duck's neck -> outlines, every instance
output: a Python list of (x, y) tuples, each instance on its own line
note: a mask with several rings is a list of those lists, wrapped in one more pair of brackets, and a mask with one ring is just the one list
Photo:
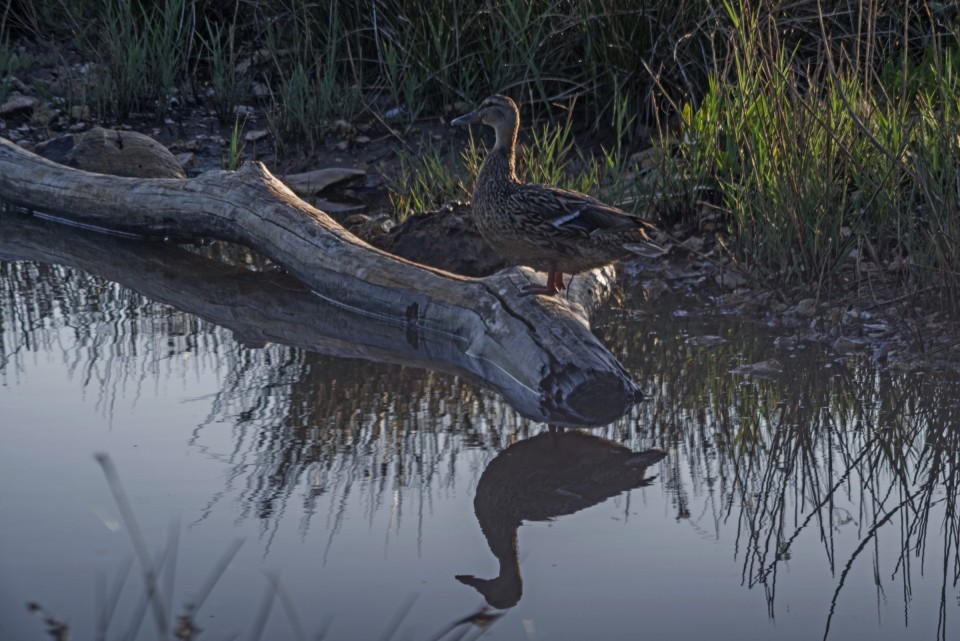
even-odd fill
[(517, 126), (513, 125), (496, 128), (496, 140), (493, 148), (482, 165), (481, 172), (489, 176), (502, 180), (517, 182), (516, 169), (516, 156)]

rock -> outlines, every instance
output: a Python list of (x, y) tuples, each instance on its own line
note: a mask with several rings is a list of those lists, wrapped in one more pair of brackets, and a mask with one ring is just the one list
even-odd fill
[(333, 134), (345, 139), (353, 138), (357, 132), (355, 126), (350, 122), (344, 119), (338, 119), (331, 125), (331, 131)]
[(645, 299), (652, 302), (660, 298), (663, 294), (670, 293), (671, 289), (667, 283), (662, 279), (657, 278), (646, 281), (643, 284)]
[(794, 350), (797, 347), (800, 339), (798, 335), (794, 334), (795, 335), (777, 337), (774, 341), (774, 346), (780, 349)]
[(280, 178), (292, 191), (302, 196), (316, 194), (334, 185), (364, 179), (367, 174), (364, 170), (349, 168), (326, 168), (303, 173), (290, 174)]
[(29, 87), (21, 80), (15, 76), (10, 76), (8, 81), (8, 85), (11, 90), (22, 94), (26, 94), (30, 93)]
[(799, 301), (795, 309), (795, 313), (799, 316), (806, 318), (812, 318), (817, 312), (817, 303), (815, 299), (809, 298)]
[[(170, 144), (171, 151), (196, 152), (203, 152), (206, 141), (206, 136), (200, 135), (188, 141), (179, 140)], [(222, 141), (215, 139), (212, 141), (217, 144), (222, 144)]]
[(895, 346), (888, 342), (884, 342), (875, 348), (871, 357), (871, 361), (876, 364), (886, 359), (891, 354), (895, 354)]
[(403, 106), (398, 106), (386, 110), (383, 115), (386, 120), (397, 120), (406, 114), (406, 108)]
[(353, 201), (337, 201), (316, 197), (306, 198), (309, 202), (322, 211), (329, 214), (344, 214), (350, 212), (361, 212), (365, 207), (364, 203)]
[(686, 340), (688, 345), (699, 347), (712, 348), (723, 344), (727, 342), (727, 340), (717, 335), (703, 335), (699, 336), (693, 336)]
[(71, 107), (70, 114), (71, 119), (78, 121), (85, 121), (90, 119), (91, 115), (89, 106), (85, 105), (76, 105)]
[(267, 98), (273, 95), (273, 93), (268, 85), (262, 82), (254, 81), (251, 86), (251, 90), (254, 97), (259, 98)]
[(65, 165), (70, 165), (70, 161), (75, 144), (75, 135), (65, 135), (42, 142), (35, 146), (34, 152), (54, 162)]
[(734, 269), (727, 269), (716, 277), (716, 282), (721, 285), (729, 289), (735, 289), (743, 286), (748, 282), (746, 277), (738, 270)]
[(197, 157), (193, 152), (186, 152), (175, 155), (175, 157), (183, 169), (186, 170), (194, 168), (199, 164)]
[(651, 147), (642, 150), (631, 155), (629, 159), (629, 166), (635, 166), (642, 171), (648, 171), (657, 168), (662, 164), (664, 155), (662, 150), (656, 147)]
[(37, 145), (35, 152), (55, 162), (91, 172), (120, 176), (150, 178), (185, 178), (186, 174), (178, 161), (166, 147), (149, 137), (136, 132), (111, 130), (95, 127), (83, 134), (69, 134)]
[(836, 352), (840, 354), (845, 354), (856, 350), (859, 346), (858, 342), (846, 337), (840, 336), (831, 344), (831, 348)]
[(679, 244), (680, 247), (693, 253), (701, 253), (705, 245), (705, 239), (701, 236), (691, 236)]
[(18, 93), (14, 93), (9, 97), (7, 101), (0, 106), (0, 117), (8, 117), (22, 111), (31, 111), (40, 104), (38, 99), (30, 96), (22, 95)]
[(759, 377), (772, 377), (782, 373), (782, 366), (777, 359), (770, 359), (756, 363), (741, 365), (729, 371), (734, 375), (739, 375)]
[(258, 141), (263, 139), (269, 135), (269, 131), (265, 129), (260, 130), (256, 130), (248, 131), (244, 136), (244, 140), (247, 142), (254, 143)]
[(396, 227), (396, 223), (388, 215), (370, 216), (362, 214), (354, 214), (346, 218), (343, 224), (345, 228), (358, 237), (369, 243), (376, 245), (379, 239)]

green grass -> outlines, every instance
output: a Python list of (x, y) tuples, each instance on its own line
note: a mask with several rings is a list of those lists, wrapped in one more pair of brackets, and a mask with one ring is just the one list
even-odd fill
[[(435, 210), (446, 202), (459, 199), (469, 199), (471, 179), (467, 170), (456, 171), (461, 164), (455, 151), (449, 147), (429, 146), (418, 153), (414, 153), (404, 150), (399, 151), (399, 170), (388, 179), (387, 184), (391, 205), (401, 221), (410, 215)], [(475, 148), (471, 146), (465, 153), (465, 158), (473, 155), (473, 163), (479, 162)]]
[(168, 101), (187, 81), (188, 62), (196, 44), (201, 42), (186, 0), (171, 0), (158, 6), (149, 3), (113, 1), (103, 2), (98, 24), (83, 34), (80, 44), (87, 57), (97, 62), (92, 79), (94, 99), (101, 111), (123, 121), (135, 110), (164, 115), (168, 109)]
[(804, 285), (818, 292), (852, 254), (869, 255), (876, 269), (898, 273), (913, 284), (960, 273), (956, 250), (960, 237), (956, 220), (960, 166), (960, 89), (956, 34), (947, 46), (934, 40), (921, 49), (918, 61), (906, 50), (880, 70), (870, 71), (835, 58), (827, 47), (817, 59), (799, 62), (797, 50), (770, 36), (745, 6), (728, 3), (733, 47), (724, 67), (713, 70), (707, 92), (698, 109), (684, 104), (680, 163), (691, 182), (707, 181), (713, 186), (717, 204), (727, 213), (734, 256), (757, 277)]
[[(833, 3), (824, 14), (816, 0), (745, 1), (559, 0), (429, 0), (415, 7), (399, 0), (366, 3), (289, 0), (257, 4), (169, 2), (160, 6), (135, 0), (39, 0), (14, 6), (3, 36), (12, 46), (23, 35), (73, 39), (94, 65), (86, 98), (104, 116), (121, 119), (133, 111), (166, 115), (172, 94), (197, 92), (204, 81), (214, 92), (201, 98), (228, 124), (238, 103), (256, 99), (277, 139), (280, 153), (322, 150), (332, 123), (340, 118), (386, 122), (406, 138), (424, 118), (450, 118), (494, 91), (508, 93), (523, 105), (525, 150), (520, 163), (525, 178), (585, 190), (633, 211), (645, 211), (652, 203), (674, 221), (694, 226), (705, 209), (717, 214), (730, 255), (758, 279), (797, 285), (818, 293), (835, 282), (854, 255), (862, 270), (894, 274), (907, 287), (934, 282), (956, 300), (960, 281), (958, 202), (960, 107), (960, 10), (952, 3)], [(399, 175), (388, 181), (399, 213), (431, 207), (467, 191), (484, 148), (471, 145), (466, 164), (450, 149), (431, 149), (402, 151)], [(635, 157), (653, 138), (655, 167), (640, 167)], [(0, 72), (11, 67), (10, 45), (0, 50)], [(252, 80), (266, 88), (267, 97), (252, 97)], [(237, 65), (253, 61), (241, 74)]]
[(213, 102), (216, 113), (221, 123), (229, 122), (237, 107), (250, 97), (252, 90), (252, 79), (250, 74), (238, 71), (238, 65), (251, 55), (238, 41), (236, 24), (227, 25), (207, 19), (204, 27), (205, 33), (198, 36), (206, 54), (205, 61), (213, 94)]
[(11, 88), (11, 79), (21, 66), (21, 56), (13, 49), (5, 39), (0, 41), (0, 102), (6, 101), (9, 96)]
[[(616, 145), (611, 151), (602, 147), (596, 157), (585, 154), (575, 144), (575, 123), (569, 118), (564, 122), (534, 127), (524, 133), (524, 141), (518, 149), (517, 166), (518, 174), (526, 181), (553, 185), (598, 195), (629, 210), (636, 210), (647, 204), (647, 199), (638, 199), (630, 189), (630, 178), (636, 168), (627, 160), (621, 159), (621, 150)], [(387, 185), (392, 206), (401, 219), (413, 213), (431, 211), (450, 200), (470, 198), (473, 183), (489, 150), (483, 141), (475, 138), (477, 134), (489, 139), (490, 131), (483, 132), (475, 126), (462, 149), (450, 144), (437, 145), (429, 142), (415, 150), (401, 149), (398, 154), (400, 162), (398, 171), (388, 178)]]
[(235, 117), (228, 148), (226, 156), (222, 159), (221, 168), (225, 170), (234, 171), (239, 167), (245, 147), (245, 142), (243, 138), (243, 131), (246, 125), (247, 119), (245, 115), (242, 123), (238, 114)]

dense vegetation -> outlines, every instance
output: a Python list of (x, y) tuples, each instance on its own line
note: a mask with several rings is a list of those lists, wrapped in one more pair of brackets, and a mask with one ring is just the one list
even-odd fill
[[(820, 290), (855, 260), (859, 274), (890, 274), (910, 290), (932, 288), (955, 304), (960, 297), (960, 10), (954, 2), (819, 0), (589, 0), (526, 0), (324, 1), (169, 0), (163, 3), (116, 0), (8, 0), (4, 12), (0, 69), (5, 80), (33, 62), (16, 45), (24, 39), (70, 45), (89, 64), (59, 97), (69, 105), (88, 104), (104, 120), (122, 120), (135, 111), (162, 114), (200, 100), (233, 125), (235, 105), (258, 101), (280, 146), (319, 150), (334, 120), (388, 122), (402, 134), (427, 118), (448, 118), (492, 92), (506, 92), (521, 101), (530, 128), (527, 173), (530, 178), (563, 182), (643, 212), (654, 202), (665, 223), (718, 226), (726, 250), (754, 276)], [(471, 143), (463, 157), (440, 143), (401, 149), (401, 173), (394, 181), (394, 202), (401, 215), (462, 194), (482, 152)], [(596, 145), (574, 144), (587, 132)]]

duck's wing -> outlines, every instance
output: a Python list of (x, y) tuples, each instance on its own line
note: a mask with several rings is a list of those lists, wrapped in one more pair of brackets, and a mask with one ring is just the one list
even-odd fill
[(537, 225), (549, 225), (556, 229), (588, 235), (599, 230), (620, 230), (639, 229), (645, 232), (653, 231), (654, 227), (650, 222), (603, 203), (593, 197), (574, 191), (536, 184), (523, 184), (508, 197), (508, 206), (511, 211)]

